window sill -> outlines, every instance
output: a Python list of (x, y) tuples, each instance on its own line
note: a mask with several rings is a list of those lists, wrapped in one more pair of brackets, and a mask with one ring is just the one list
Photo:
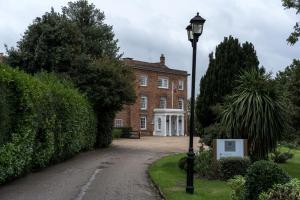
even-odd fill
[(160, 89), (169, 89), (169, 87), (157, 87)]

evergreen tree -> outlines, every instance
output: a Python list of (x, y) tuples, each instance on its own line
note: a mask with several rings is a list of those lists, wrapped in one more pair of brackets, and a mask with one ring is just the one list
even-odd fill
[(291, 125), (290, 129), (287, 129), (285, 135), (283, 139), (289, 141), (298, 142), (300, 145), (300, 60), (294, 60), (292, 64), (290, 66), (286, 67), (284, 71), (278, 73), (276, 77), (276, 81), (279, 87), (281, 87), (281, 92), (285, 95), (288, 100), (290, 119), (289, 120), (291, 124)]
[(135, 102), (134, 77), (132, 71), (125, 67), (120, 60), (119, 49), (111, 26), (104, 23), (105, 14), (98, 9), (97, 10), (93, 4), (89, 4), (87, 0), (79, 0), (75, 2), (69, 2), (67, 6), (62, 8), (62, 13), (55, 12), (53, 8), (42, 16), (35, 19), (33, 24), (29, 25), (21, 40), (18, 43), (17, 48), (7, 49), (8, 55), (7, 63), (13, 66), (17, 66), (30, 73), (35, 73), (42, 70), (59, 73), (64, 77), (70, 78), (81, 91), (86, 94), (93, 105), (98, 118), (98, 129), (97, 146), (101, 147), (110, 144), (112, 138), (111, 133), (112, 123), (116, 112), (121, 110), (123, 104), (129, 104)]
[(223, 42), (222, 42), (216, 47), (215, 56), (212, 52), (209, 56), (209, 65), (206, 74), (201, 78), (200, 85), (200, 93), (197, 99), (196, 106), (196, 112), (198, 127), (203, 128), (207, 127), (212, 124), (216, 122), (217, 116), (215, 112), (213, 112), (213, 106), (223, 102), (225, 96), (231, 93), (236, 84), (235, 80), (239, 74), (241, 70), (258, 69), (259, 62), (254, 47), (250, 42), (246, 42), (241, 45), (237, 39), (230, 36), (229, 37), (225, 37)]

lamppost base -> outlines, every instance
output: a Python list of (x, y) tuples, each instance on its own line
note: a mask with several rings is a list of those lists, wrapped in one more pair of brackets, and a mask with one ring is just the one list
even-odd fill
[(188, 193), (193, 194), (194, 192), (194, 187), (192, 186), (187, 186), (186, 189), (186, 193)]

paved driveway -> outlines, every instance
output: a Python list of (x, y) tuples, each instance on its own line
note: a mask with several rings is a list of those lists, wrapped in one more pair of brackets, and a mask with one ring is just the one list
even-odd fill
[[(125, 139), (115, 140), (110, 148), (82, 153), (74, 158), (65, 162), (47, 168), (39, 172), (33, 173), (0, 187), (0, 199), (3, 200), (151, 200), (160, 199), (147, 176), (147, 168), (153, 161), (166, 154), (181, 152), (186, 152), (188, 145), (188, 137), (144, 137), (140, 140), (130, 139)], [(195, 144), (199, 141), (195, 138)]]

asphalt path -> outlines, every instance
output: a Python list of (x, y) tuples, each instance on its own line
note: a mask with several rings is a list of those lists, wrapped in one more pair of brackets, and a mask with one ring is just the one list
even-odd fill
[[(149, 165), (162, 156), (174, 153), (185, 152), (188, 147), (188, 137), (142, 137), (140, 140), (136, 139), (125, 139), (115, 140), (109, 148), (82, 153), (67, 161), (27, 175), (4, 185), (0, 186), (0, 200), (156, 200), (161, 198), (149, 179), (147, 172)], [(195, 139), (195, 144), (197, 144), (198, 139)]]

